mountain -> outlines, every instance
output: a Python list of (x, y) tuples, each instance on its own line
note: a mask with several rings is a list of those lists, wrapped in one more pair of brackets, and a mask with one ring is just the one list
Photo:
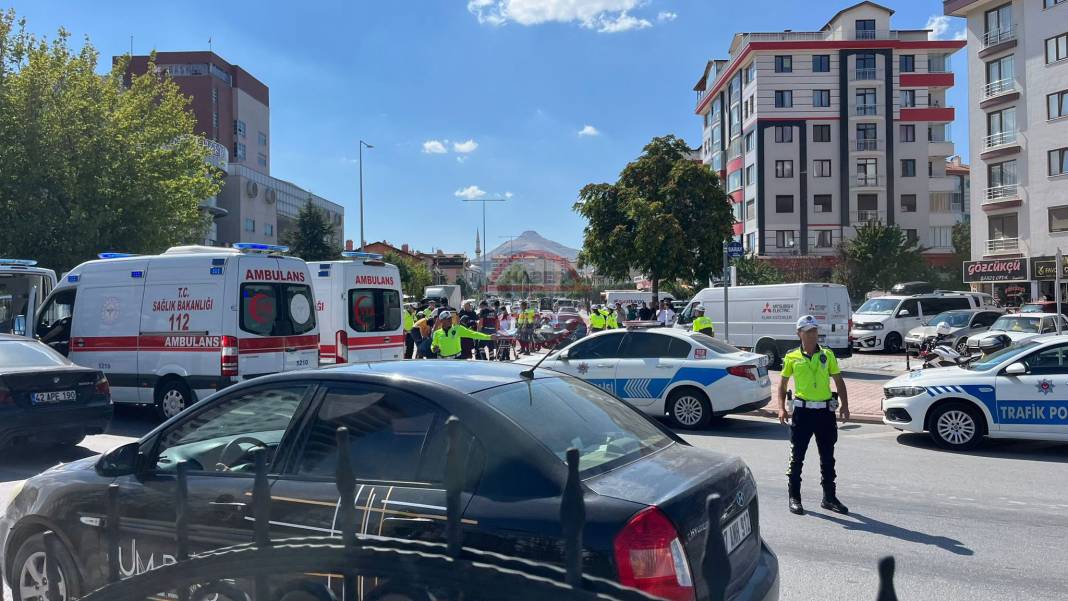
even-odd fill
[(535, 231), (527, 230), (513, 240), (504, 242), (487, 253), (486, 260), (498, 255), (506, 256), (516, 252), (536, 250), (551, 253), (563, 257), (571, 262), (577, 261), (578, 250), (544, 238)]

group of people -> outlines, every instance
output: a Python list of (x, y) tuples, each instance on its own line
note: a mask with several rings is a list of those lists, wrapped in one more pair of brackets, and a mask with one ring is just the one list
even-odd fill
[(537, 318), (536, 312), (524, 300), (514, 314), (498, 300), (479, 302), (477, 311), (472, 300), (462, 302), (462, 308), (458, 310), (448, 307), (440, 307), (432, 300), (422, 309), (411, 303), (405, 308), (403, 320), (405, 335), (405, 358), (491, 359), (510, 360), (510, 345), (498, 345), (497, 340), (505, 334), (515, 331), (521, 347), (519, 352), (529, 354), (531, 337)]
[(617, 328), (627, 321), (658, 321), (662, 326), (671, 327), (676, 321), (677, 317), (672, 305), (672, 300), (668, 298), (660, 301), (659, 308), (655, 309), (656, 303), (642, 302), (640, 307), (635, 303), (630, 303), (625, 308), (619, 300), (612, 305), (595, 305), (591, 307), (589, 315), (591, 332)]

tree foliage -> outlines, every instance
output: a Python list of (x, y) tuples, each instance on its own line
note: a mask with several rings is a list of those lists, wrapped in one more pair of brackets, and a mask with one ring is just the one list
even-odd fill
[(219, 192), (222, 174), (205, 162), (209, 151), (194, 133), (195, 118), (174, 82), (156, 73), (152, 63), (146, 75), (134, 77), (124, 86), (125, 59), (116, 62), (105, 76), (97, 75), (98, 52), (87, 40), (79, 51), (70, 47), (68, 33), (61, 29), (53, 40), (36, 37), (11, 10), (0, 15), (0, 246), (5, 254), (37, 259), (41, 264), (61, 272), (105, 249), (143, 253), (158, 252), (173, 244), (198, 242), (210, 223), (199, 209), (200, 202)]
[(396, 265), (399, 271), (402, 284), (403, 293), (418, 299), (423, 298), (425, 288), (432, 283), (432, 274), (423, 262), (409, 258), (393, 252), (389, 252), (384, 255), (385, 262)]
[(878, 222), (870, 222), (857, 229), (855, 237), (843, 242), (839, 248), (840, 262), (834, 273), (834, 280), (847, 286), (851, 298), (860, 299), (871, 290), (887, 290), (895, 283), (923, 278), (929, 272), (921, 254), (923, 249), (916, 240), (909, 241), (905, 232), (895, 225), (884, 225)]
[(690, 150), (685, 141), (669, 135), (655, 138), (644, 147), (642, 155), (625, 167), (616, 183), (589, 184), (582, 188), (574, 209), (587, 219), (579, 261), (581, 265), (590, 265), (606, 278), (627, 279), (633, 269), (646, 275), (651, 279), (654, 299), (658, 297), (660, 281), (664, 280), (703, 281), (722, 268), (722, 243), (729, 236), (734, 219), (726, 195), (713, 171), (688, 159)]
[(770, 263), (752, 256), (743, 256), (733, 261), (736, 271), (738, 284), (743, 286), (752, 285), (765, 285), (783, 283), (783, 275)]
[(299, 211), (295, 228), (286, 233), (282, 242), (290, 247), (289, 253), (306, 261), (320, 261), (337, 259), (340, 255), (339, 249), (330, 241), (334, 233), (335, 227), (330, 221), (326, 212), (309, 202)]

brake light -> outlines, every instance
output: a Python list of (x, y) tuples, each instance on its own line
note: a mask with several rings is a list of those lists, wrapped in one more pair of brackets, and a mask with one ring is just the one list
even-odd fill
[(337, 363), (346, 363), (348, 359), (348, 336), (346, 331), (342, 330), (337, 330), (335, 337), (336, 352), (335, 361)]
[(636, 514), (614, 539), (614, 552), (620, 583), (643, 591), (652, 595), (673, 601), (694, 601), (695, 591), (687, 558), (675, 528), (664, 514), (657, 507), (650, 507)]
[(753, 365), (740, 365), (738, 366), (733, 366), (727, 367), (727, 372), (731, 375), (745, 378), (751, 380), (757, 380), (757, 367)]
[(95, 384), (95, 394), (98, 396), (102, 396), (110, 398), (110, 386), (108, 380), (102, 373), (99, 378)]
[(221, 376), (239, 376), (238, 339), (232, 336), (223, 336), (221, 339), (221, 353), (220, 358)]

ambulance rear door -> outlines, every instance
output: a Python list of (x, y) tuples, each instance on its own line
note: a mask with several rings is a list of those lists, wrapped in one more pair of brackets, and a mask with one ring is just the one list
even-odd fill
[(320, 352), (319, 359), (321, 364), (332, 364), (336, 362), (339, 334), (344, 334), (343, 325), (346, 308), (340, 292), (340, 279), (345, 275), (340, 262), (311, 262), (308, 266), (312, 280), (319, 335)]
[(313, 298), (306, 264), (296, 259), (249, 253), (236, 256), (231, 262), (237, 266), (237, 276), (232, 280), (238, 287), (229, 298), (238, 298), (236, 321), (239, 353), (239, 375), (245, 379), (292, 369), (314, 367), (317, 363), (319, 339), (316, 324)]
[(355, 261), (346, 266), (344, 301), (346, 303), (350, 362), (389, 360), (403, 358), (404, 339), (399, 271), (396, 266), (375, 261)]

